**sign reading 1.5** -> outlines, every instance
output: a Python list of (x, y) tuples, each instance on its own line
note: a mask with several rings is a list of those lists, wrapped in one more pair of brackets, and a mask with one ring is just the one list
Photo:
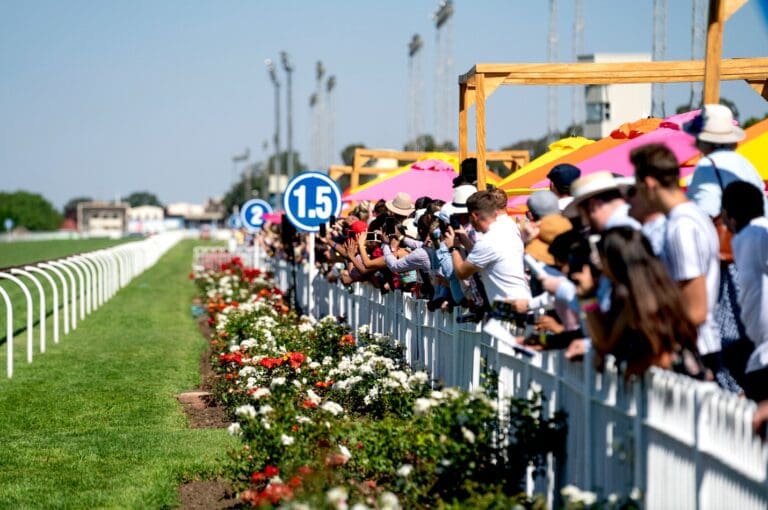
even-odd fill
[(289, 220), (299, 230), (307, 232), (318, 232), (320, 225), (328, 222), (331, 216), (338, 216), (341, 211), (341, 195), (338, 185), (326, 175), (318, 172), (305, 172), (296, 176), (289, 182), (283, 195), (283, 208)]

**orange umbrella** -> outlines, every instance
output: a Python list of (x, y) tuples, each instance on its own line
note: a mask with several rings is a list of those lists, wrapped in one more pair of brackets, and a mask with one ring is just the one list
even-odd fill
[(613, 131), (609, 136), (590, 144), (585, 145), (561, 157), (540, 166), (533, 171), (515, 180), (513, 173), (510, 180), (499, 186), (506, 191), (514, 189), (529, 188), (544, 179), (552, 168), (560, 164), (567, 163), (575, 165), (590, 158), (640, 135), (653, 131), (658, 128), (663, 120), (658, 118), (647, 118), (633, 122), (623, 124)]

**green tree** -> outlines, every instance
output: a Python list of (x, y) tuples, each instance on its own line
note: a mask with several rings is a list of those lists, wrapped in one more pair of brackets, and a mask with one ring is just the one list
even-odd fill
[[(722, 97), (719, 103), (730, 108), (733, 114), (733, 118), (738, 121), (740, 113), (735, 103), (727, 98)], [(694, 106), (690, 104), (684, 104), (678, 106), (675, 111), (677, 115), (683, 113), (700, 108), (700, 106)]]
[(38, 194), (22, 191), (17, 191), (12, 193), (0, 192), (0, 220), (11, 219), (17, 227), (23, 227), (32, 231), (48, 231), (58, 229), (62, 221), (62, 217), (49, 201)]
[(64, 217), (76, 221), (77, 219), (77, 207), (79, 203), (88, 202), (92, 201), (92, 197), (77, 197), (71, 199), (65, 204), (63, 209)]
[[(272, 175), (273, 162), (276, 160), (274, 155), (268, 158), (267, 162), (257, 162), (250, 166), (250, 173), (246, 171), (242, 173), (225, 194), (223, 200), (223, 204), (228, 215), (233, 211), (234, 206), (240, 206), (246, 201), (257, 196), (272, 203), (274, 197), (267, 191), (268, 176)], [(294, 164), (294, 170), (296, 174), (301, 172), (307, 170), (307, 165), (300, 161), (300, 156), (298, 152), (294, 151), (292, 155)], [(287, 175), (287, 169), (288, 153), (285, 151), (280, 154), (280, 159), (281, 167), (280, 171), (281, 175)]]
[(354, 160), (355, 149), (360, 148), (366, 148), (365, 144), (359, 143), (353, 143), (355, 144), (350, 144), (345, 147), (340, 154), (344, 165), (348, 165), (348, 166), (353, 164)]
[(742, 125), (742, 128), (746, 129), (757, 123), (762, 121), (768, 119), (768, 113), (766, 113), (762, 118), (760, 117), (755, 117), (753, 116), (746, 119)]
[(414, 140), (407, 142), (404, 146), (405, 151), (443, 152), (452, 152), (457, 150), (455, 144), (449, 140), (441, 143), (437, 143), (433, 136), (429, 134), (421, 134)]
[(155, 194), (147, 191), (142, 191), (138, 192), (134, 192), (127, 196), (128, 197), (123, 197), (122, 201), (129, 203), (131, 207), (136, 207), (144, 205), (151, 205), (160, 207), (164, 207), (163, 206)]

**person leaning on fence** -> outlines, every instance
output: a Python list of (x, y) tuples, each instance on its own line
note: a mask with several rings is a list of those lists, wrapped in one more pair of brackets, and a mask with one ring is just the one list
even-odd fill
[(675, 155), (664, 144), (651, 144), (634, 149), (629, 156), (635, 169), (636, 187), (641, 199), (646, 201), (651, 208), (662, 211), (667, 217), (667, 227), (661, 259), (669, 274), (681, 290), (684, 308), (687, 316), (697, 327), (697, 348), (705, 365), (711, 370), (720, 386), (730, 391), (740, 391), (739, 386), (722, 362), (720, 333), (714, 317), (715, 306), (717, 302), (720, 274), (718, 237), (711, 218), (687, 198), (680, 186), (680, 171)]
[(646, 237), (640, 232), (629, 227), (615, 227), (605, 232), (597, 245), (602, 273), (610, 279), (613, 287), (610, 309), (605, 314), (596, 306), (583, 306), (588, 328), (596, 352), (601, 355), (612, 354), (627, 375), (641, 375), (651, 365), (662, 367), (700, 379), (704, 378), (706, 370), (701, 362), (696, 349), (696, 328), (684, 311), (679, 290), (669, 277), (663, 265), (655, 255)]
[[(733, 257), (730, 233), (721, 218), (721, 204), (723, 191), (730, 183), (740, 181), (748, 182), (758, 190), (763, 191), (763, 181), (752, 163), (734, 150), (738, 142), (745, 138), (745, 132), (734, 124), (731, 110), (724, 105), (708, 104), (703, 107), (700, 114), (684, 126), (685, 131), (696, 137), (696, 146), (703, 154), (696, 166), (686, 195), (712, 218), (715, 224), (720, 243), (720, 283), (715, 317), (721, 337), (723, 362), (740, 382), (743, 366), (752, 348), (752, 344), (748, 339), (741, 317), (738, 300), (740, 278)], [(764, 209), (768, 204), (763, 196)]]
[(735, 263), (737, 267), (740, 287), (738, 299), (743, 323), (748, 337), (755, 346), (743, 369), (745, 375), (742, 381), (746, 396), (757, 401), (768, 400), (768, 219), (765, 215), (763, 194), (749, 183), (737, 181), (728, 185), (723, 192), (722, 208), (724, 222), (734, 234), (732, 244)]
[(468, 198), (467, 205), (470, 221), (475, 230), (483, 234), (469, 253), (466, 260), (462, 258), (457, 245), (454, 230), (449, 226), (445, 236), (445, 241), (452, 253), (452, 259), (456, 275), (461, 279), (465, 279), (479, 271), (489, 302), (512, 299), (530, 299), (530, 289), (525, 275), (523, 261), (523, 244), (517, 225), (511, 220), (497, 220), (498, 206), (494, 193), (490, 191), (479, 191)]

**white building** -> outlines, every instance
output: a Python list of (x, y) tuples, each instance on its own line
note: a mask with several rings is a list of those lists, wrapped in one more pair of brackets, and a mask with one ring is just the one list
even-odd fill
[(87, 233), (96, 236), (120, 237), (126, 232), (127, 226), (127, 212), (129, 208), (129, 204), (120, 202), (93, 201), (91, 202), (80, 202), (77, 206), (77, 220), (78, 230), (83, 233)]
[(140, 234), (154, 234), (165, 230), (164, 219), (165, 219), (164, 208), (150, 205), (144, 205), (128, 209), (127, 215), (128, 219), (128, 232)]
[[(650, 116), (652, 107), (652, 84), (623, 84), (621, 85), (586, 85), (584, 93), (586, 102), (585, 109), (586, 114), (584, 128), (584, 136), (593, 139), (604, 138), (623, 123), (635, 121)], [(647, 53), (597, 53), (589, 55), (582, 55), (578, 57), (578, 62), (610, 63), (617, 62), (646, 62), (651, 61), (651, 55)]]

